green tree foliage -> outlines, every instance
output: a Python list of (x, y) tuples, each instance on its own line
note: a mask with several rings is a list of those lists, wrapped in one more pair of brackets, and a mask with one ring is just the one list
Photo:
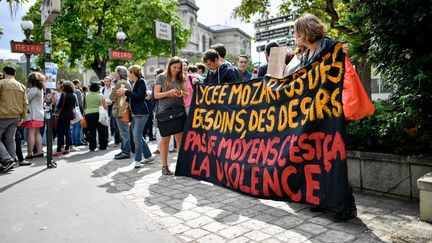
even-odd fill
[(410, 1), (398, 0), (375, 1), (369, 0), (362, 1), (358, 0), (355, 2), (368, 20), (367, 24), (372, 37), (369, 55), (380, 72), (386, 83), (393, 91), (391, 99), (392, 109), (391, 117), (398, 120), (398, 131), (405, 131), (409, 134), (412, 144), (422, 151), (432, 150), (432, 38), (432, 6), (429, 1), (417, 0)]
[[(93, 69), (101, 80), (106, 74), (106, 67), (109, 60), (109, 49), (118, 49), (118, 43), (115, 36), (121, 27), (127, 36), (124, 45), (125, 50), (134, 51), (134, 63), (141, 63), (151, 56), (169, 56), (171, 52), (169, 42), (154, 38), (153, 23), (155, 19), (174, 25), (176, 32), (176, 48), (182, 48), (189, 42), (190, 31), (184, 28), (180, 19), (175, 12), (177, 5), (176, 1), (172, 0), (167, 1), (153, 0), (142, 1), (138, 0), (125, 1), (115, 0), (95, 0), (91, 1), (81, 0), (62, 0), (61, 13), (57, 18), (52, 28), (53, 61), (57, 63), (70, 63), (74, 68), (78, 60), (82, 60), (84, 67)], [(35, 25), (34, 34), (36, 42), (43, 42), (44, 38), (39, 7), (42, 0), (38, 0), (30, 10), (29, 16)], [(110, 65), (115, 65), (119, 62), (111, 62)]]
[[(311, 13), (315, 15), (328, 25), (329, 34), (333, 39), (347, 40), (349, 44), (351, 53), (356, 65), (361, 79), (367, 92), (371, 94), (371, 64), (367, 56), (368, 50), (370, 46), (370, 36), (366, 29), (365, 20), (362, 13), (353, 5), (352, 1), (346, 0), (283, 0), (281, 5), (278, 6), (280, 15), (294, 13), (296, 19), (304, 13)], [(271, 1), (267, 0), (242, 0), (241, 5), (234, 9), (234, 15), (246, 21), (269, 18), (269, 14), (268, 10), (271, 5)]]
[(0, 70), (4, 70), (2, 69), (6, 66), (10, 66), (15, 68), (16, 70), (16, 72), (15, 79), (21, 83), (25, 85), (27, 84), (26, 79), (26, 72), (23, 66), (22, 66), (10, 61), (0, 61)]
[(73, 81), (71, 80), (77, 79), (82, 81), (83, 79), (83, 75), (75, 70), (73, 70), (65, 65), (59, 67), (57, 75), (57, 80), (63, 79)]

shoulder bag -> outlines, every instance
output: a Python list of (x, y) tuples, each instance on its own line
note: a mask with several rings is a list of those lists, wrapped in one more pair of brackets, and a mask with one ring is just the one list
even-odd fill
[(161, 136), (164, 137), (179, 133), (183, 131), (187, 116), (186, 115), (185, 109), (182, 105), (177, 107), (169, 108), (166, 110), (156, 114), (157, 123)]

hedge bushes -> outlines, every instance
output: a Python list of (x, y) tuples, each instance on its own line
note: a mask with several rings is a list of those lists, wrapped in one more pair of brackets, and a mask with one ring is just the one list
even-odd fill
[(380, 101), (375, 104), (376, 110), (374, 115), (359, 121), (352, 121), (347, 124), (348, 143), (347, 148), (351, 150), (356, 150), (373, 152), (390, 153), (405, 155), (432, 155), (432, 139), (424, 129), (416, 126), (416, 124), (405, 119), (407, 110), (402, 107), (395, 101), (390, 100), (388, 101)]

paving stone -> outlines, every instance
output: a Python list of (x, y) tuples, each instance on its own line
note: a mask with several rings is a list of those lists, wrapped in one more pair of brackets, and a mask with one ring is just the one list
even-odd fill
[(267, 239), (261, 242), (266, 243), (281, 243), (283, 242), (279, 240), (274, 238), (271, 238)]
[(244, 235), (245, 236), (251, 239), (251, 240), (258, 241), (262, 241), (270, 237), (271, 237), (271, 235), (264, 233), (258, 230), (254, 230)]
[(265, 205), (261, 204), (257, 205), (256, 205), (249, 209), (251, 209), (257, 211), (265, 211), (269, 209), (269, 207)]
[(317, 236), (319, 237), (314, 238), (319, 240), (319, 241), (332, 243), (333, 242), (347, 242), (352, 240), (355, 238), (352, 234), (348, 234), (340, 231), (331, 230)]
[(166, 227), (170, 227), (180, 224), (184, 223), (183, 221), (175, 217), (171, 216), (163, 218), (157, 222), (161, 223), (160, 224)]
[(181, 219), (185, 221), (188, 221), (199, 217), (200, 215), (201, 214), (191, 211), (182, 211), (174, 215), (176, 217)]
[(333, 221), (333, 220), (328, 218), (320, 217), (313, 217), (315, 218), (308, 219), (307, 222), (315, 224), (324, 225), (322, 226), (328, 225), (334, 222)]
[(267, 223), (256, 219), (250, 219), (240, 224), (240, 225), (248, 228), (253, 230), (258, 229), (265, 228), (267, 225)]
[(304, 221), (304, 220), (294, 216), (288, 216), (290, 217), (285, 217), (277, 219), (271, 223), (278, 226), (279, 226), (284, 229), (290, 229), (295, 227), (303, 223)]
[(352, 234), (357, 234), (365, 231), (368, 230), (366, 226), (367, 225), (359, 225), (353, 224), (349, 222), (337, 222), (333, 223), (326, 226), (334, 230), (341, 231)]
[(285, 210), (283, 210), (280, 208), (276, 209), (270, 209), (263, 212), (263, 214), (275, 217), (283, 217), (287, 216), (292, 215), (292, 213)]
[(296, 230), (288, 230), (274, 236), (275, 237), (283, 242), (292, 243), (304, 242), (304, 241), (308, 240), (311, 236), (311, 235), (305, 232), (300, 231)]
[(235, 226), (231, 226), (227, 228), (220, 231), (219, 234), (220, 235), (221, 235), (225, 238), (229, 239), (233, 239), (237, 237), (241, 236), (250, 231), (251, 231), (250, 229), (237, 225)]
[(205, 235), (209, 234), (210, 233), (206, 231), (201, 229), (192, 229), (190, 230), (183, 233), (183, 234), (187, 236), (196, 240), (197, 240), (204, 236)]
[(205, 236), (197, 240), (199, 241), (196, 242), (202, 243), (206, 243), (210, 242), (215, 243), (222, 243), (227, 241), (223, 238), (214, 234), (209, 234)]
[(207, 209), (208, 210), (203, 213), (208, 216), (213, 218), (217, 217), (220, 213), (225, 212), (224, 210), (216, 208), (214, 208), (206, 206)]
[(215, 233), (219, 231), (228, 227), (228, 226), (219, 222), (214, 222), (210, 223), (202, 227), (204, 229), (211, 232)]
[(357, 239), (352, 242), (354, 243), (380, 243), (383, 241), (381, 240), (380, 240), (378, 236), (377, 236), (371, 232), (369, 232), (367, 233), (356, 234), (355, 237)]
[(235, 214), (231, 214), (219, 220), (220, 222), (225, 224), (228, 225), (234, 225), (239, 224), (248, 220), (250, 219), (241, 215)]
[(225, 196), (227, 198), (224, 200), (219, 202), (226, 204), (229, 204), (235, 202), (239, 201), (238, 200), (238, 198), (236, 198)]
[(369, 221), (377, 217), (378, 217), (378, 215), (369, 213), (364, 213), (358, 216), (361, 220)]
[(243, 243), (250, 242), (250, 239), (249, 239), (245, 237), (242, 236), (238, 237), (228, 242), (231, 243)]
[(285, 231), (284, 229), (278, 226), (271, 225), (267, 225), (267, 226), (260, 229), (263, 232), (273, 236), (283, 232)]
[(183, 224), (179, 224), (172, 227), (169, 227), (168, 230), (170, 233), (175, 234), (179, 234), (191, 229), (191, 228)]
[(177, 235), (177, 237), (179, 237), (182, 241), (187, 242), (191, 242), (195, 240), (195, 239), (192, 238), (188, 236), (184, 235), (180, 234), (182, 235)]
[(206, 216), (201, 216), (199, 217), (194, 219), (186, 222), (186, 224), (192, 228), (198, 228), (203, 226), (212, 222), (214, 222), (214, 219), (211, 218)]
[(324, 227), (320, 225), (308, 223), (307, 223), (300, 225), (296, 228), (311, 234), (314, 235), (322, 233), (326, 231), (327, 229)]

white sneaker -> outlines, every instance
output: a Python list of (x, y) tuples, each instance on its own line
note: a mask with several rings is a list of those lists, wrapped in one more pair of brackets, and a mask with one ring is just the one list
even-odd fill
[(152, 163), (150, 162), (154, 161), (155, 158), (152, 156), (148, 158), (144, 158), (144, 160), (142, 162), (143, 164), (148, 163)]
[(137, 169), (141, 168), (141, 162), (139, 161), (134, 161), (134, 168)]

